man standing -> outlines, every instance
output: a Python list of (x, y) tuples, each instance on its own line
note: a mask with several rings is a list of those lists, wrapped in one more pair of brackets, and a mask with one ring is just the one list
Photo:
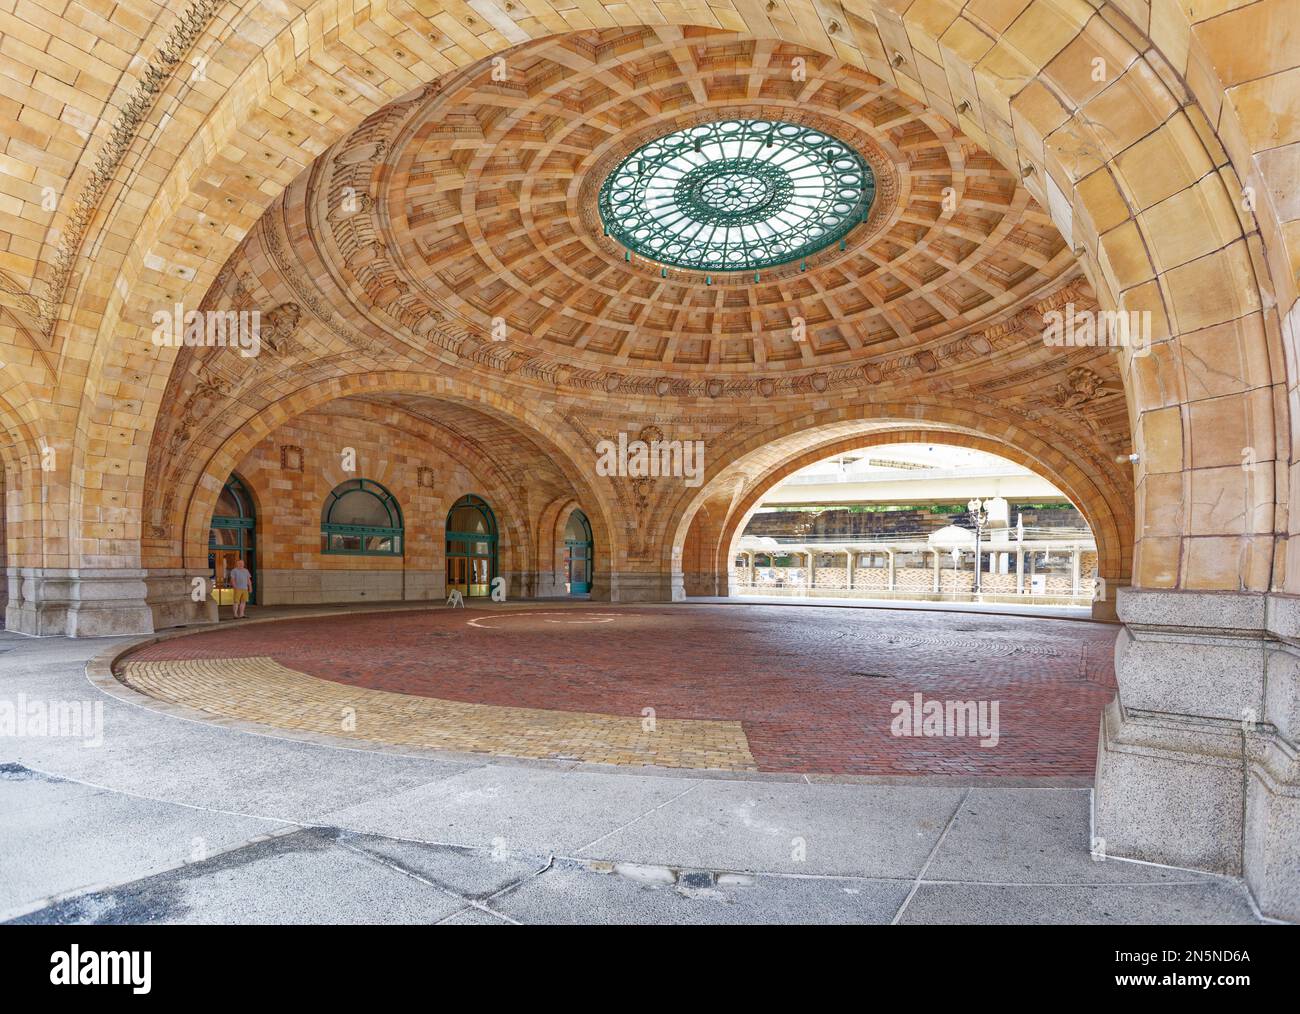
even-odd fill
[(233, 613), (235, 618), (243, 618), (252, 587), (252, 574), (246, 567), (243, 559), (239, 558), (228, 574), (233, 594)]

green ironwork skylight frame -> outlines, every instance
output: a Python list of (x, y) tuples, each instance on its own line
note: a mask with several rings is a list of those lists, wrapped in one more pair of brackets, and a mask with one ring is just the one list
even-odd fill
[(847, 143), (822, 131), (782, 121), (735, 119), (690, 126), (643, 144), (627, 156), (602, 183), (597, 204), (606, 233), (634, 253), (661, 265), (710, 272), (750, 271), (792, 263), (842, 241), (854, 227), (867, 220), (875, 194), (875, 179), (869, 164)]

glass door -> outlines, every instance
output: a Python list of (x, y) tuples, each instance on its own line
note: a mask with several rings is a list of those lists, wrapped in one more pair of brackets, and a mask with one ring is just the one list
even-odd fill
[(214, 584), (213, 596), (220, 605), (229, 605), (233, 600), (230, 585), (229, 572), (241, 557), (254, 579), (249, 601), (255, 604), (257, 591), (255, 549), (255, 517), (252, 499), (240, 478), (232, 474), (223, 489), (210, 524), (208, 565), (213, 574)]
[(469, 594), (467, 559), (463, 556), (449, 556), (446, 561), (447, 567), (446, 592), (449, 596), (453, 590), (459, 591), (464, 596)]
[(464, 597), (488, 597), (491, 593), (491, 583), (497, 575), (498, 538), (495, 516), (485, 501), (473, 495), (467, 495), (456, 502), (448, 514), (445, 533), (447, 593), (457, 588)]

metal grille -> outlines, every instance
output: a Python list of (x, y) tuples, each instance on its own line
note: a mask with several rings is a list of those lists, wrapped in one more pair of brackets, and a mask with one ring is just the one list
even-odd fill
[(745, 271), (791, 263), (834, 244), (867, 219), (875, 193), (875, 181), (869, 165), (842, 140), (803, 126), (777, 121), (727, 120), (685, 128), (651, 141), (632, 152), (603, 182), (598, 207), (606, 232), (633, 252), (662, 265), (718, 272)]

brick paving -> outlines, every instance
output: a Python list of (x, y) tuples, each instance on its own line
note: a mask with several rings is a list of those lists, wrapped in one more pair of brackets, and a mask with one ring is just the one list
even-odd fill
[(651, 730), (641, 719), (591, 713), (474, 704), (347, 686), (306, 675), (264, 657), (241, 658), (127, 661), (122, 675), (126, 683), (145, 693), (227, 717), (271, 724), (277, 727), (422, 748), (616, 764), (739, 770), (756, 770), (739, 722), (657, 720)]
[[(734, 606), (592, 606), (517, 610), (441, 610), (332, 616), (226, 628), (164, 641), (129, 655), (123, 678), (145, 692), (234, 717), (385, 742), (532, 757), (556, 756), (616, 763), (846, 775), (1089, 776), (1093, 773), (1099, 715), (1113, 694), (1113, 626), (1041, 618), (892, 610)], [(919, 693), (927, 700), (999, 702), (999, 740), (983, 748), (975, 737), (892, 735), (893, 705)], [(339, 707), (358, 707), (357, 729), (340, 733)], [(646, 708), (654, 708), (655, 732), (642, 731)]]

